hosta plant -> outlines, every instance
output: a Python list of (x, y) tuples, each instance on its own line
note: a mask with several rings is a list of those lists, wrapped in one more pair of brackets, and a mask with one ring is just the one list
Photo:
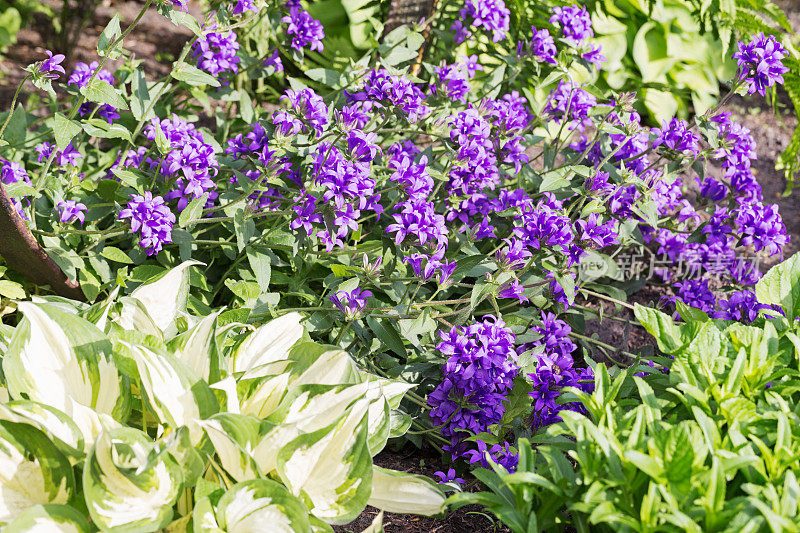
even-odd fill
[(0, 521), (10, 531), (23, 531), (33, 523), (51, 530), (154, 531), (237, 531), (270, 525), (270, 531), (332, 531), (330, 524), (349, 523), (369, 504), (393, 512), (440, 513), (444, 496), (430, 479), (375, 467), (372, 460), (390, 438), (404, 434), (410, 418), (397, 407), (411, 385), (362, 371), (344, 350), (311, 342), (297, 313), (289, 313), (257, 327), (234, 322), (221, 323), (219, 312), (197, 317), (187, 312), (188, 261), (137, 287), (128, 297), (113, 296), (92, 306), (58, 298), (39, 298), (18, 304), (23, 318), (16, 327), (2, 329), (3, 400), (0, 409)]
[(673, 531), (720, 532), (757, 531), (796, 532), (800, 513), (800, 486), (797, 476), (800, 448), (798, 396), (800, 389), (800, 301), (797, 289), (800, 278), (800, 253), (766, 273), (756, 286), (756, 294), (765, 307), (751, 325), (710, 318), (699, 309), (681, 306), (681, 322), (659, 311), (637, 306), (636, 316), (653, 335), (665, 356), (659, 359), (664, 369), (639, 372), (628, 369), (609, 373), (603, 364), (596, 367), (593, 393), (573, 389), (571, 399), (581, 404), (584, 412), (563, 411), (560, 422), (529, 442), (520, 442), (520, 462), (515, 474), (492, 462), (492, 469), (475, 472), (491, 491), (478, 494), (461, 493), (451, 497), (451, 504), (482, 503), (516, 533), (538, 531)]

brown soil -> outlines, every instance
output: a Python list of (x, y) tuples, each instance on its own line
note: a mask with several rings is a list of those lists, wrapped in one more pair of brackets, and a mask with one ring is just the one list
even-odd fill
[[(769, 105), (760, 97), (736, 98), (728, 109), (733, 112), (734, 118), (752, 130), (758, 143), (758, 159), (754, 167), (764, 191), (765, 202), (777, 203), (792, 239), (785, 252), (787, 257), (800, 250), (800, 184), (790, 196), (783, 196), (786, 184), (782, 173), (774, 168), (778, 154), (784, 149), (797, 122), (784, 96), (780, 102), (784, 107), (778, 116), (772, 113)], [(187, 29), (175, 26), (151, 9), (127, 39), (124, 46), (138, 59), (143, 59), (145, 71), (151, 79), (165, 75), (191, 34)], [(480, 512), (477, 508), (465, 507), (442, 518), (431, 518), (385, 513), (384, 528), (389, 533), (404, 532), (470, 533), (478, 531), (507, 531), (496, 519)], [(28, 27), (19, 32), (17, 44), (10, 47), (0, 62), (0, 111), (7, 108), (17, 85), (24, 77), (23, 67), (44, 57), (44, 49), (48, 46), (42, 36), (49, 33), (46, 21), (38, 16)], [(68, 57), (64, 65), (68, 73), (77, 61), (89, 62), (98, 59), (95, 48), (98, 36), (115, 13), (120, 13), (123, 29), (135, 16), (143, 3), (135, 1), (105, 0), (78, 41), (78, 46)], [(635, 351), (652, 343), (643, 329), (618, 320), (604, 319), (601, 324), (598, 320), (587, 321), (587, 335), (597, 335), (601, 341), (626, 351)], [(419, 450), (408, 444), (403, 449), (395, 450), (387, 449), (376, 457), (377, 465), (402, 471), (430, 475), (441, 467), (439, 454), (433, 450)], [(370, 524), (378, 510), (369, 507), (358, 519), (350, 524), (333, 528), (339, 533), (360, 532)], [(656, 288), (639, 291), (632, 300), (645, 304), (657, 303), (666, 291)], [(790, 11), (790, 19), (800, 31), (800, 1), (784, 0), (782, 7)], [(633, 319), (632, 314), (623, 309), (615, 309), (613, 304), (605, 303), (604, 314)], [(194, 15), (199, 18), (200, 13), (195, 2), (189, 2)], [(60, 2), (46, 0), (46, 4), (56, 7)], [(116, 65), (111, 61), (108, 66), (112, 72)], [(30, 85), (25, 92), (30, 93), (36, 90)], [(626, 358), (618, 353), (615, 358)]]

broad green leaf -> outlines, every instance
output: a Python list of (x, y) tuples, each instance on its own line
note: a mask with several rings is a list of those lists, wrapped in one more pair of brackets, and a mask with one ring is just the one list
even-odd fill
[(405, 473), (374, 466), (372, 480), (372, 493), (367, 504), (382, 510), (395, 513), (410, 513), (430, 516), (441, 513), (444, 509), (445, 495), (436, 483), (427, 477)]
[[(111, 47), (112, 42), (121, 35), (121, 29), (120, 25), (119, 14), (115, 14), (98, 37), (97, 49), (98, 55), (102, 56), (109, 55), (110, 59), (114, 59), (118, 54), (115, 54)], [(121, 44), (121, 42), (115, 43), (115, 48)]]
[(782, 308), (787, 318), (792, 319), (800, 315), (800, 253), (795, 253), (792, 257), (770, 269), (756, 284), (756, 296), (759, 302), (778, 306)]
[(240, 482), (260, 477), (258, 470), (250, 452), (260, 440), (261, 435), (260, 431), (261, 421), (255, 417), (229, 413), (220, 413), (206, 420), (199, 423), (212, 443), (221, 465), (235, 481)]
[(107, 246), (99, 253), (104, 257), (112, 261), (125, 264), (129, 264), (134, 263), (127, 254), (118, 248), (111, 246)]
[(364, 509), (371, 491), (372, 461), (367, 442), (367, 416), (369, 405), (368, 400), (361, 400), (354, 405), (345, 416), (334, 425), (309, 433), (302, 434), (281, 449), (277, 458), (277, 470), (281, 479), (290, 491), (304, 501), (315, 516), (331, 524), (346, 523), (356, 518)]
[[(165, 338), (169, 338), (177, 334), (177, 327), (175, 321), (178, 315), (186, 310), (189, 290), (189, 267), (202, 264), (196, 261), (186, 261), (140, 286), (131, 293), (131, 297), (140, 301), (144, 306), (155, 324), (164, 334)], [(123, 308), (121, 319), (125, 313)], [(133, 329), (129, 327), (125, 329)]]
[(56, 113), (54, 116), (53, 130), (57, 146), (60, 150), (64, 150), (72, 140), (81, 130), (81, 125), (77, 122), (69, 119), (61, 113)]
[(59, 449), (68, 456), (82, 458), (86, 451), (82, 431), (73, 420), (62, 412), (48, 405), (25, 400), (0, 404), (0, 419), (23, 424), (28, 424), (44, 432)]
[(219, 368), (219, 355), (216, 342), (217, 324), (217, 319), (221, 310), (205, 317), (190, 330), (174, 338), (168, 345), (176, 357), (190, 367), (194, 373), (209, 382), (209, 377), (213, 374), (213, 381), (218, 380)]
[(51, 406), (78, 422), (88, 445), (92, 442), (97, 430), (108, 424), (110, 416), (122, 421), (126, 415), (127, 403), (125, 384), (111, 359), (111, 344), (104, 334), (91, 323), (52, 304), (37, 304), (22, 302), (18, 305), (25, 318), (16, 329), (3, 360), (3, 367), (11, 396), (16, 399), (28, 399)]
[(66, 504), (70, 499), (75, 489), (75, 481), (70, 463), (44, 433), (31, 426), (2, 420), (0, 424), (0, 523), (8, 522), (30, 507), (45, 503)]
[(193, 86), (200, 86), (209, 85), (213, 87), (220, 87), (220, 82), (213, 76), (187, 63), (180, 63), (174, 65), (170, 75), (177, 80), (182, 81)]
[(669, 354), (673, 354), (680, 350), (690, 339), (684, 338), (680, 329), (674, 322), (670, 316), (658, 310), (643, 306), (637, 303), (634, 309), (635, 316), (648, 332), (656, 338), (659, 349)]
[(169, 524), (173, 515), (173, 508), (183, 484), (182, 470), (170, 454), (160, 453), (148, 435), (133, 428), (117, 428), (101, 434), (87, 457), (83, 472), (84, 497), (93, 522), (104, 531), (119, 532), (155, 532)]
[(231, 532), (265, 531), (265, 527), (276, 533), (306, 533), (311, 531), (308, 515), (308, 511), (301, 501), (295, 497), (282, 485), (266, 478), (239, 483), (230, 488), (222, 497), (217, 506), (215, 518), (221, 531)]
[(178, 221), (181, 228), (185, 228), (202, 217), (203, 208), (205, 207), (208, 197), (208, 193), (204, 193), (201, 197), (193, 199), (180, 214)]
[(64, 533), (89, 533), (93, 531), (85, 516), (72, 506), (60, 504), (40, 504), (30, 507), (16, 516), (2, 531), (9, 533), (54, 532)]
[(286, 359), (292, 346), (302, 337), (303, 328), (300, 322), (303, 317), (297, 312), (288, 313), (265, 324), (249, 335), (234, 351), (231, 371), (236, 373), (249, 371), (268, 363)]
[(125, 100), (109, 82), (96, 78), (80, 89), (81, 94), (88, 100), (100, 104), (107, 104), (119, 110), (127, 110), (128, 106)]
[(121, 341), (130, 351), (132, 357), (136, 363), (144, 392), (159, 421), (173, 428), (188, 426), (193, 444), (198, 443), (202, 436), (202, 430), (197, 421), (207, 418), (219, 410), (216, 398), (206, 382), (204, 381), (185, 364), (171, 355), (144, 346), (134, 345)]

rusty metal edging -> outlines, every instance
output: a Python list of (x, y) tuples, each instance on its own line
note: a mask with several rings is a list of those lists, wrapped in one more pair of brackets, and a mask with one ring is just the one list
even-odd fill
[(85, 301), (85, 297), (78, 283), (68, 279), (61, 269), (43, 249), (18, 213), (4, 186), (0, 182), (0, 254), (7, 263), (29, 280), (40, 285), (47, 285), (58, 295), (75, 300)]

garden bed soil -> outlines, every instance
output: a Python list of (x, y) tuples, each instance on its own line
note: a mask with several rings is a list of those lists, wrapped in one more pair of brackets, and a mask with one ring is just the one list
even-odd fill
[[(758, 143), (758, 159), (754, 164), (754, 170), (763, 188), (765, 201), (777, 203), (791, 239), (785, 251), (786, 258), (800, 249), (800, 186), (787, 196), (782, 195), (786, 187), (783, 173), (774, 169), (777, 157), (786, 146), (793, 129), (797, 123), (785, 96), (779, 99), (784, 106), (777, 118), (762, 97), (735, 98), (729, 109), (733, 114), (733, 118), (752, 130)], [(142, 59), (146, 74), (153, 79), (169, 72), (170, 65), (191, 35), (187, 29), (176, 26), (151, 9), (126, 40), (125, 45), (137, 59)], [(384, 529), (389, 533), (472, 533), (478, 531), (508, 531), (501, 524), (476, 508), (465, 507), (440, 519), (384, 513)], [(18, 84), (25, 76), (23, 67), (43, 58), (46, 45), (42, 37), (48, 26), (39, 18), (18, 34), (18, 44), (10, 47), (0, 64), (0, 110), (7, 109)], [(123, 25), (134, 18), (143, 4), (131, 1), (107, 2), (99, 7), (93, 19), (79, 40), (77, 47), (64, 63), (68, 73), (77, 61), (89, 62), (97, 59), (96, 48), (97, 38), (114, 13), (119, 12)], [(441, 468), (436, 450), (420, 450), (407, 443), (404, 448), (396, 450), (388, 449), (376, 456), (377, 465), (402, 471), (430, 475)], [(601, 341), (628, 352), (652, 343), (643, 330), (620, 321), (606, 319), (601, 323), (595, 320), (587, 322), (588, 335), (596, 334)], [(369, 507), (357, 520), (347, 525), (333, 528), (338, 532), (360, 532), (370, 524), (378, 510)], [(633, 300), (642, 303), (657, 303), (666, 292), (663, 287), (639, 292)], [(782, 3), (796, 29), (800, 29), (800, 2), (786, 0)], [(614, 313), (632, 319), (631, 314), (623, 309), (615, 310), (613, 304), (603, 304), (606, 315)], [(32, 85), (23, 90), (22, 103), (27, 100), (25, 94), (35, 91)], [(196, 6), (192, 6), (193, 14), (200, 16)], [(110, 61), (109, 68), (113, 71), (116, 65)], [(52, 0), (47, 0), (47, 4), (56, 5)], [(775, 264), (776, 259), (764, 265)]]

